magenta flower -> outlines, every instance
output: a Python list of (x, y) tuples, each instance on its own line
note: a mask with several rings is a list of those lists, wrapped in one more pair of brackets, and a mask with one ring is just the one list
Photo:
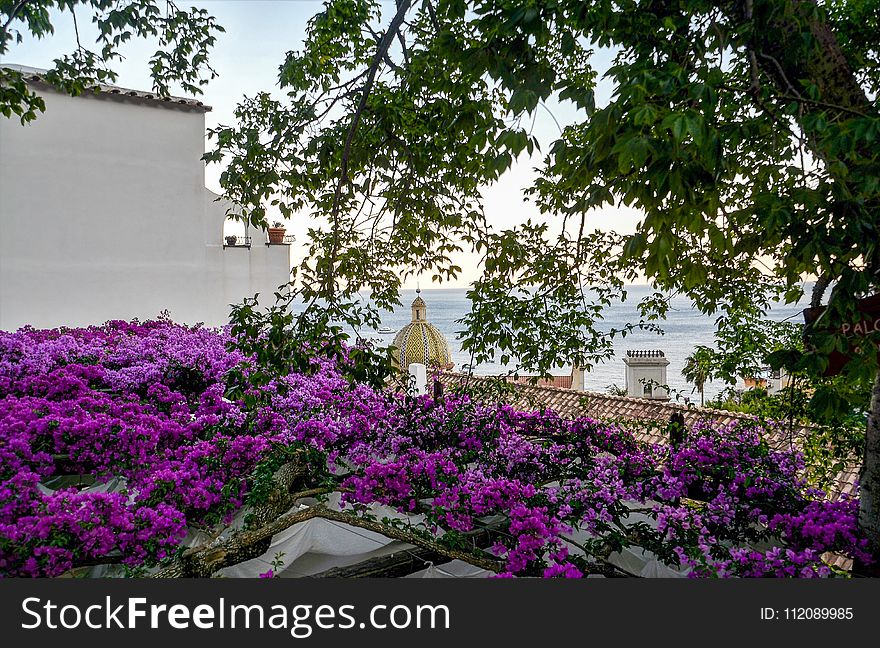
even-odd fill
[(277, 377), (238, 400), (227, 398), (231, 369), (253, 372), (253, 360), (231, 349), (229, 332), (136, 320), (86, 328), (0, 332), (0, 576), (57, 576), (77, 566), (104, 562), (151, 568), (174, 556), (191, 527), (220, 526), (261, 495), (261, 474), (275, 471), (285, 451), (308, 449), (321, 480), (336, 475), (345, 508), (380, 504), (422, 519), (421, 527), (436, 536), (466, 533), (493, 521), (492, 548), (483, 555), (499, 560), (499, 575), (579, 578), (605, 566), (594, 558), (610, 545), (648, 550), (671, 567), (689, 568), (691, 576), (812, 577), (832, 574), (822, 557), (831, 551), (864, 560), (865, 540), (858, 535), (858, 499), (829, 502), (803, 481), (803, 459), (798, 453), (769, 450), (763, 439), (768, 431), (757, 424), (720, 427), (699, 423), (676, 450), (640, 443), (629, 429), (585, 418), (570, 422), (549, 411), (518, 411), (508, 405), (485, 405), (452, 393), (439, 403), (427, 397), (415, 399), (349, 382), (331, 360), (315, 358), (315, 372)]

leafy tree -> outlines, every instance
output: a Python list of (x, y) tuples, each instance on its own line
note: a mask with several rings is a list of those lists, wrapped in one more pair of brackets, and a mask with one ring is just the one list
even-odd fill
[(762, 370), (773, 369), (787, 374), (787, 385), (773, 395), (762, 389), (752, 389), (741, 393), (729, 387), (710, 403), (713, 407), (750, 413), (766, 421), (786, 422), (791, 428), (807, 426), (811, 432), (803, 441), (809, 468), (818, 483), (822, 485), (839, 472), (845, 463), (858, 459), (864, 447), (866, 418), (871, 396), (870, 381), (853, 380), (850, 376), (820, 376), (801, 366), (805, 361), (804, 324), (788, 321), (777, 322), (751, 313), (732, 313), (719, 317), (711, 370), (714, 376), (734, 386), (739, 377), (757, 376)]
[[(238, 127), (218, 128), (212, 159), (230, 163), (222, 180), (230, 197), (245, 207), (242, 217), (261, 224), (268, 209), (313, 215), (312, 249), (299, 270), (304, 292), (327, 300), (348, 299), (364, 288), (383, 304), (394, 303), (401, 276), (428, 271), (440, 279), (457, 275), (448, 255), (464, 246), (483, 256), (483, 274), (469, 293), (474, 308), (465, 320), (465, 345), (480, 362), (499, 350), (503, 359), (546, 372), (554, 364), (576, 362), (582, 367), (608, 356), (613, 331), (601, 330), (601, 312), (610, 300), (623, 295), (623, 281), (646, 275), (662, 293), (683, 292), (705, 313), (761, 314), (776, 296), (797, 302), (805, 278), (819, 277), (810, 302), (828, 306), (810, 336), (811, 347), (794, 360), (801, 370), (821, 374), (831, 350), (848, 346), (836, 329), (856, 317), (856, 300), (875, 291), (880, 280), (878, 149), (880, 126), (875, 98), (880, 82), (876, 28), (879, 22), (875, 3), (813, 0), (642, 1), (520, 0), (400, 0), (386, 17), (371, 0), (329, 0), (311, 22), (303, 50), (289, 53), (278, 72), (286, 101), (259, 95), (240, 104)], [(492, 231), (482, 216), (479, 187), (498, 178), (522, 153), (534, 153), (540, 144), (527, 127), (541, 103), (553, 98), (574, 103), (579, 113), (548, 148), (530, 196), (548, 216), (547, 221)], [(875, 384), (862, 479), (862, 524), (880, 558), (880, 379), (871, 344), (845, 369), (848, 381)], [(620, 203), (640, 209), (645, 217), (631, 236), (589, 230), (589, 210)], [(604, 74), (616, 87), (608, 105), (596, 106), (591, 46), (615, 47), (616, 61)], [(663, 315), (668, 302), (659, 294), (642, 303), (642, 327)]]
[[(42, 38), (54, 33), (53, 20), (69, 18), (74, 24), (77, 41), (74, 51), (54, 61), (55, 65), (44, 76), (44, 80), (58, 89), (76, 97), (93, 85), (115, 82), (116, 74), (112, 68), (113, 61), (121, 59), (120, 46), (134, 37), (157, 40), (159, 47), (149, 61), (150, 72), (156, 92), (164, 96), (169, 94), (171, 84), (178, 83), (187, 93), (200, 93), (203, 85), (217, 75), (208, 62), (208, 54), (216, 39), (216, 33), (225, 31), (205, 9), (181, 10), (174, 2), (162, 0), (0, 0), (0, 56), (4, 56), (27, 35)], [(37, 118), (37, 113), (45, 110), (45, 101), (25, 82), (22, 71), (0, 66), (0, 113), (6, 117), (16, 115), (23, 124)], [(88, 17), (97, 27), (98, 38), (94, 46), (82, 43), (79, 34), (79, 22)]]
[(682, 370), (682, 374), (688, 382), (694, 384), (694, 390), (699, 391), (701, 399), (701, 406), (704, 406), (704, 392), (705, 382), (713, 380), (713, 366), (715, 362), (715, 355), (712, 349), (702, 345), (698, 345), (692, 354), (686, 358), (684, 366)]
[[(766, 389), (758, 388), (741, 391), (728, 388), (709, 402), (710, 407), (747, 413), (762, 421), (781, 423), (793, 434), (798, 427), (809, 426), (811, 433), (801, 441), (809, 478), (818, 488), (828, 488), (832, 481), (847, 464), (862, 454), (865, 440), (865, 409), (854, 409), (847, 412), (834, 412), (831, 416), (823, 412), (817, 412), (810, 402), (814, 388), (808, 378), (801, 376), (790, 376), (791, 383), (774, 394), (769, 394)], [(847, 385), (835, 386), (846, 396)]]
[(715, 350), (713, 367), (716, 377), (731, 385), (736, 384), (740, 377), (752, 377), (769, 366), (774, 353), (779, 352), (804, 351), (803, 331), (804, 325), (790, 321), (777, 322), (754, 312), (734, 312), (724, 314), (718, 317), (714, 344)]
[(378, 387), (383, 387), (393, 370), (389, 349), (374, 349), (371, 343), (360, 339), (356, 345), (352, 345), (340, 322), (370, 320), (363, 306), (356, 304), (331, 304), (325, 308), (305, 310), (304, 314), (295, 316), (291, 307), (294, 295), (289, 293), (275, 293), (276, 304), (264, 310), (260, 308), (257, 298), (245, 298), (241, 304), (233, 305), (230, 317), (230, 347), (253, 359), (255, 367), (238, 367), (230, 372), (228, 396), (242, 399), (249, 407), (257, 403), (256, 393), (259, 388), (291, 373), (309, 375), (321, 370), (314, 358), (321, 357), (333, 360), (343, 376), (350, 380)]

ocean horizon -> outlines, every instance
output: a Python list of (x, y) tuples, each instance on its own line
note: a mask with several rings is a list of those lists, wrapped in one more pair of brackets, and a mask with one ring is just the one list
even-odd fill
[[(622, 360), (628, 350), (662, 350), (670, 363), (667, 369), (667, 382), (670, 388), (699, 404), (699, 395), (681, 374), (686, 359), (697, 345), (713, 346), (716, 316), (707, 316), (695, 309), (689, 299), (675, 296), (671, 301), (666, 320), (658, 323), (664, 333), (636, 330), (622, 338), (614, 339), (614, 357), (592, 367), (585, 375), (585, 389), (592, 391), (607, 392), (612, 386), (625, 387), (625, 366)], [(467, 288), (423, 288), (420, 293), (427, 305), (427, 319), (447, 338), (456, 372), (472, 362), (470, 354), (462, 350), (459, 335), (464, 326), (458, 322), (469, 312), (470, 304), (466, 296)], [(615, 302), (604, 311), (605, 318), (601, 325), (603, 330), (619, 329), (628, 323), (638, 322), (637, 304), (644, 297), (654, 292), (650, 285), (633, 284), (626, 287), (628, 298), (625, 302)], [(416, 296), (416, 289), (401, 290), (401, 306), (391, 311), (381, 311), (381, 326), (391, 328), (395, 334), (379, 334), (377, 330), (367, 330), (365, 334), (388, 345), (400, 329), (411, 321), (411, 303)], [(802, 318), (803, 304), (775, 304), (768, 313), (768, 318), (778, 321)], [(498, 361), (473, 365), (474, 374), (487, 375), (506, 373), (514, 369), (515, 365), (502, 366)], [(708, 401), (730, 385), (717, 381), (705, 385), (705, 396)], [(557, 375), (568, 375), (572, 369), (569, 365), (552, 371)]]

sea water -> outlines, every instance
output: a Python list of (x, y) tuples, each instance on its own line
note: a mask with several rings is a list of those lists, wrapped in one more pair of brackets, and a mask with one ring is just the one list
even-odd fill
[[(693, 385), (687, 383), (681, 373), (686, 359), (697, 345), (713, 346), (716, 316), (707, 316), (695, 309), (691, 301), (684, 297), (674, 297), (671, 301), (667, 319), (659, 324), (664, 333), (636, 330), (624, 338), (616, 337), (614, 344), (614, 357), (591, 368), (585, 376), (585, 389), (605, 392), (613, 385), (621, 387), (625, 386), (625, 366), (623, 360), (627, 350), (662, 350), (670, 363), (667, 369), (667, 385), (695, 402), (699, 402), (699, 395), (693, 392)], [(421, 294), (427, 305), (427, 318), (447, 339), (456, 371), (471, 362), (470, 354), (462, 350), (458, 333), (464, 328), (460, 321), (471, 308), (464, 289), (422, 289)], [(601, 330), (619, 329), (628, 323), (639, 322), (637, 303), (654, 291), (649, 286), (633, 285), (627, 287), (627, 302), (616, 303), (605, 309)], [(393, 329), (395, 333), (411, 321), (411, 303), (416, 295), (415, 290), (401, 291), (402, 305), (391, 312), (383, 312), (381, 325)], [(771, 320), (804, 321), (801, 315), (804, 305), (776, 304), (767, 315)], [(505, 373), (515, 367), (492, 362), (474, 366), (474, 373), (484, 375)], [(716, 381), (705, 385), (705, 395), (708, 400), (726, 387), (724, 383)], [(389, 344), (395, 335), (370, 332), (369, 336)], [(570, 367), (561, 367), (553, 372), (559, 375), (570, 374)]]

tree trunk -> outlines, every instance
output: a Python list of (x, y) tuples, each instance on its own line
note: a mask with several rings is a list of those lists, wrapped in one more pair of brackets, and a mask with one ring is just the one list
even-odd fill
[(880, 577), (880, 368), (878, 368), (874, 383), (868, 420), (862, 470), (860, 474), (860, 502), (859, 523), (869, 542), (869, 548), (874, 560), (872, 564), (865, 564), (857, 560), (853, 568), (853, 575), (861, 576)]

